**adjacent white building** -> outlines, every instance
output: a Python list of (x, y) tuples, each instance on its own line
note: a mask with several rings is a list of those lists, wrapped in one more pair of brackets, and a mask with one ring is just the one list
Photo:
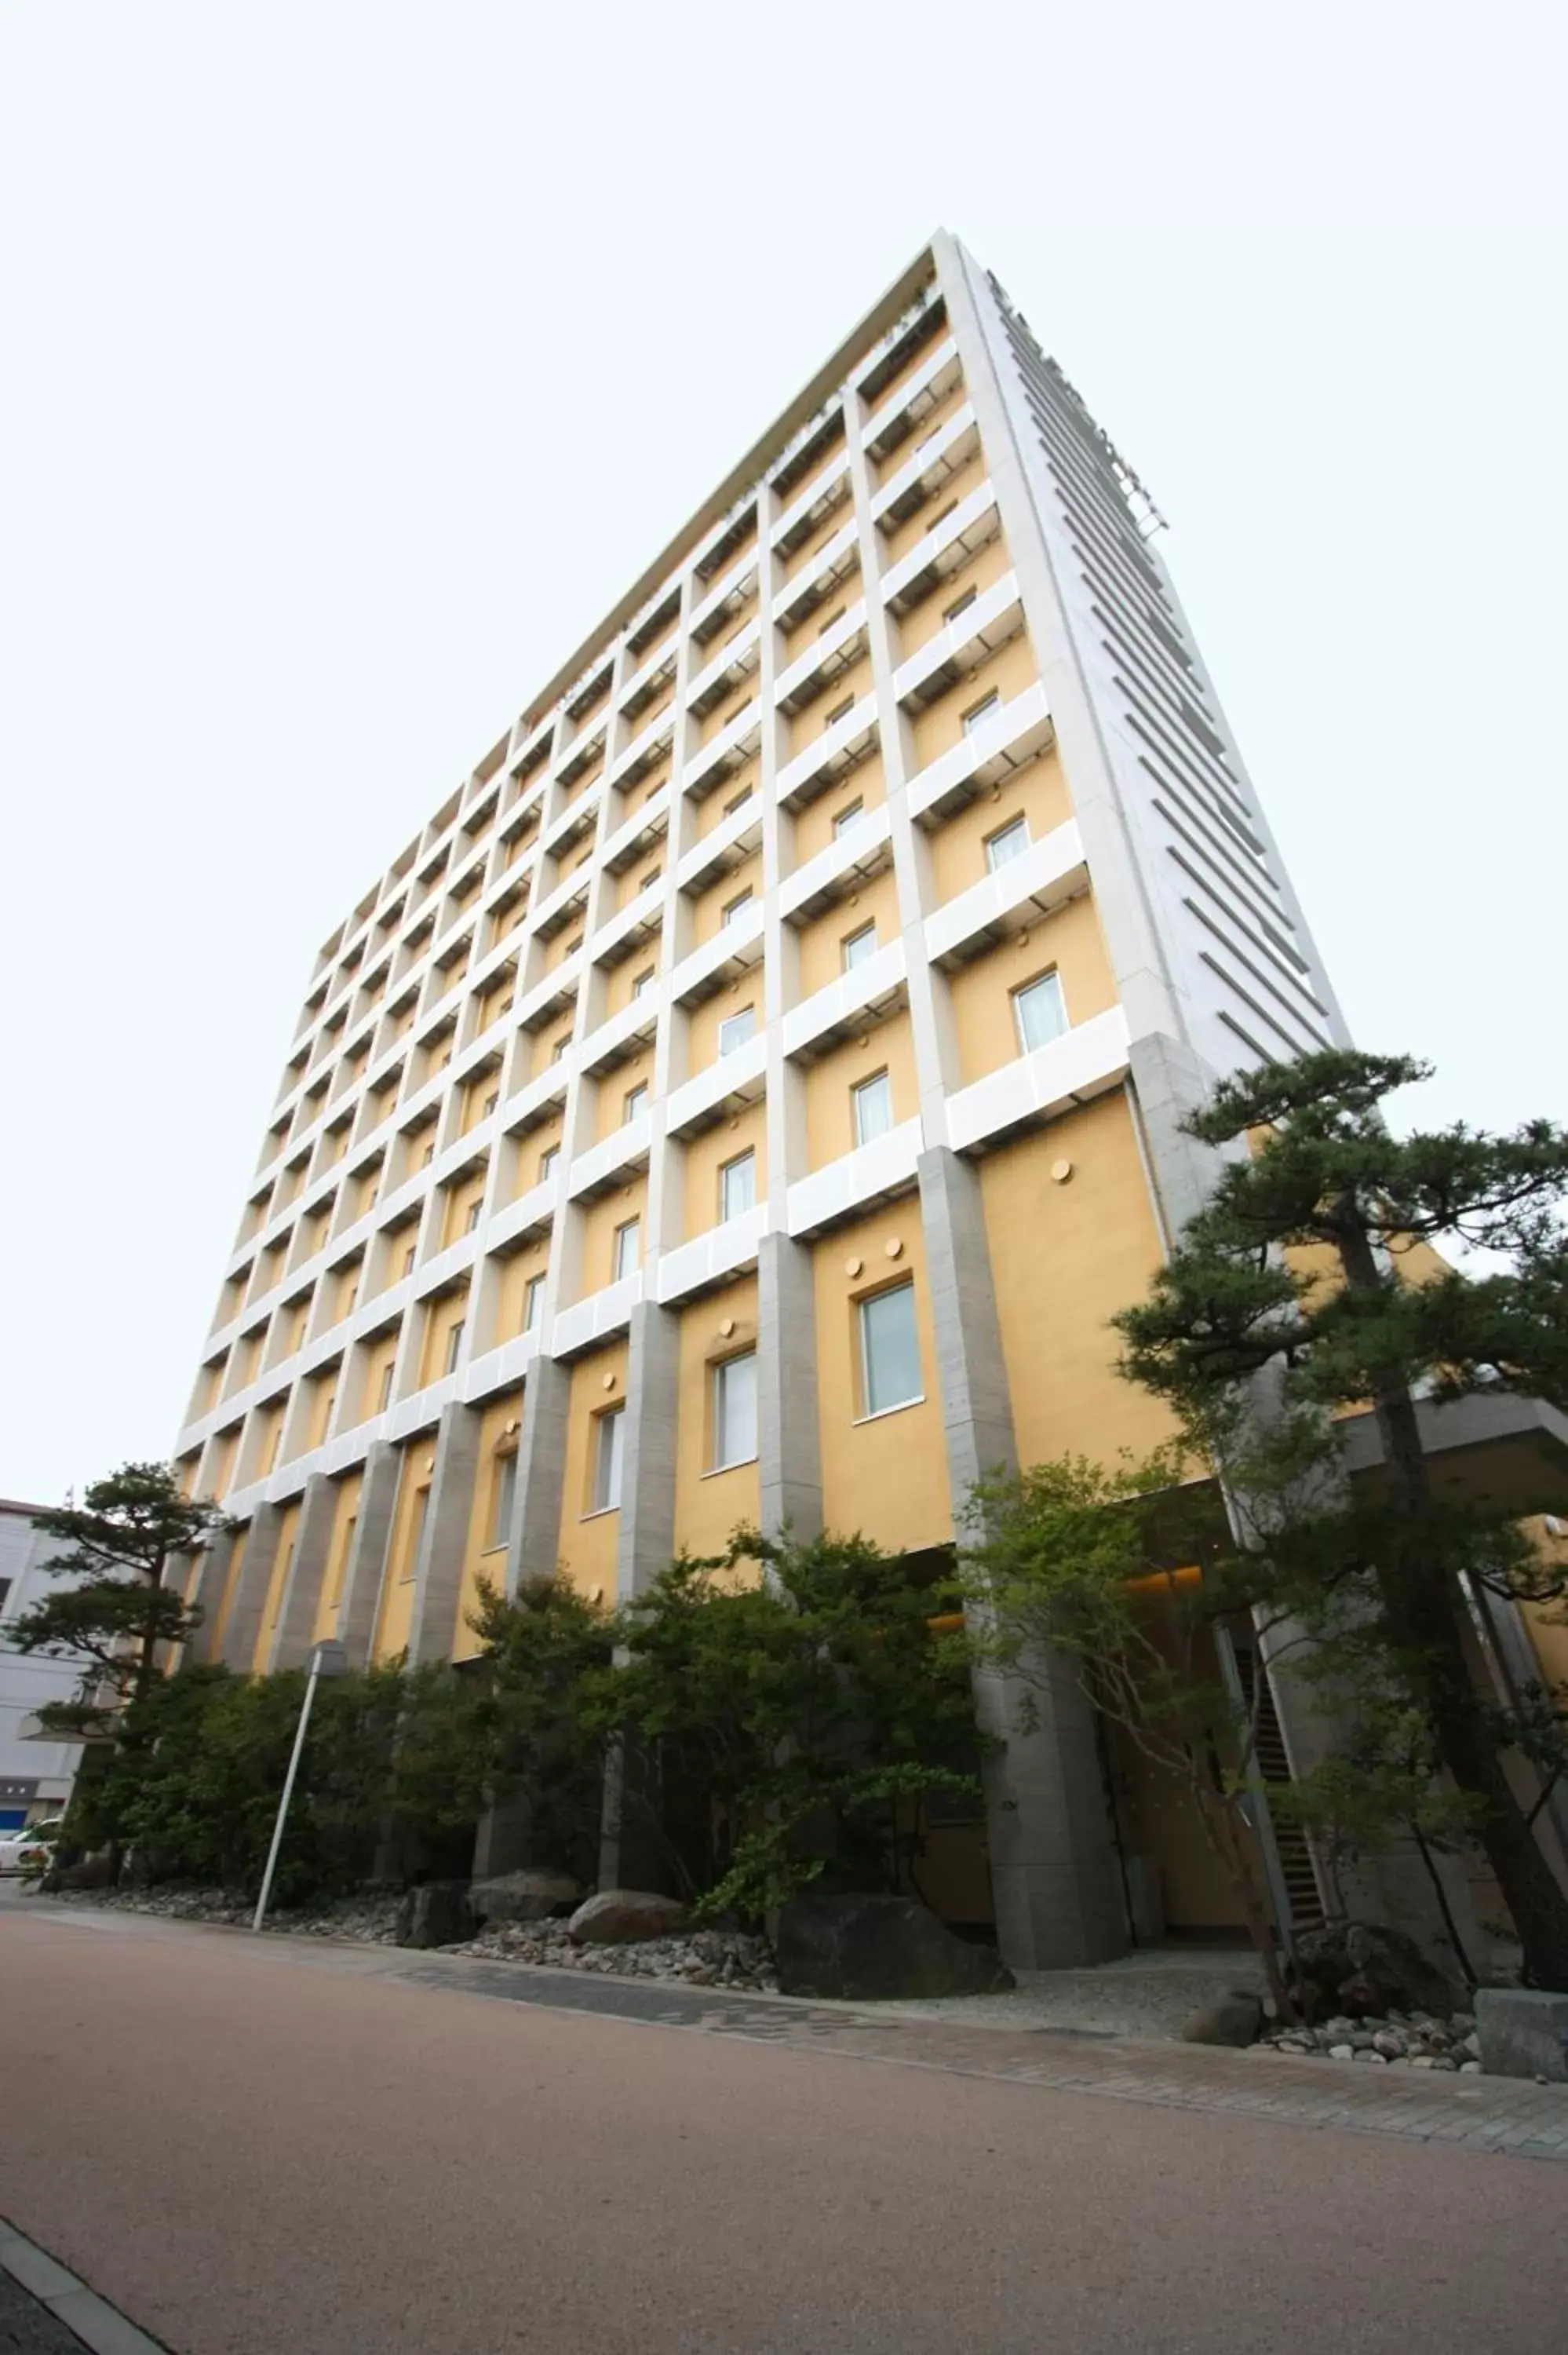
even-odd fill
[(59, 1549), (35, 1526), (41, 1507), (0, 1498), (0, 1830), (16, 1829), (58, 1813), (69, 1797), (81, 1746), (36, 1738), (25, 1730), (44, 1704), (71, 1699), (78, 1690), (79, 1669), (72, 1661), (19, 1652), (9, 1639), (14, 1621), (55, 1583), (41, 1565)]

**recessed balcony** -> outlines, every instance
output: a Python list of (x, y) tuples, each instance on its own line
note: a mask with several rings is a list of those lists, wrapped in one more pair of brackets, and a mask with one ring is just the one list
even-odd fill
[(891, 818), (886, 804), (860, 815), (821, 851), (785, 878), (780, 888), (780, 912), (786, 921), (802, 926), (825, 912), (892, 863)]
[(805, 542), (836, 509), (849, 503), (853, 494), (847, 447), (783, 510), (771, 534), (773, 549), (786, 559)]
[(673, 640), (652, 655), (628, 682), (620, 698), (620, 710), (625, 719), (635, 722), (669, 686), (674, 677), (677, 660), (678, 642)]
[(1054, 729), (1044, 686), (1035, 681), (985, 719), (910, 780), (907, 803), (911, 816), (930, 829), (941, 824), (973, 799), (980, 791), (1001, 783), (1016, 770), (1048, 750), (1054, 741)]
[(791, 631), (831, 597), (860, 567), (860, 551), (856, 523), (852, 517), (801, 568), (773, 598), (772, 619), (778, 626)]
[(1014, 934), (1019, 928), (1054, 911), (1088, 889), (1088, 876), (1077, 824), (1068, 820), (932, 912), (925, 922), (925, 943), (928, 958), (952, 972)]
[(968, 674), (1024, 630), (1024, 617), (1016, 575), (1011, 570), (980, 592), (934, 636), (916, 651), (895, 673), (895, 696), (903, 708), (914, 713), (938, 700)]
[(784, 1014), (782, 1047), (786, 1058), (811, 1060), (879, 1023), (907, 1003), (906, 956), (903, 940), (896, 938)]
[(588, 1201), (621, 1182), (628, 1172), (647, 1169), (651, 1152), (652, 1123), (646, 1109), (600, 1140), (576, 1155), (571, 1163), (567, 1189), (569, 1200)]
[(662, 1253), (657, 1265), (657, 1297), (662, 1304), (694, 1297), (730, 1280), (735, 1274), (755, 1265), (761, 1239), (768, 1231), (768, 1206), (764, 1202)]
[(534, 930), (539, 939), (549, 941), (585, 913), (592, 870), (586, 865), (571, 873), (537, 904), (535, 911)]
[(624, 907), (618, 911), (594, 934), (590, 952), (592, 962), (610, 967), (630, 956), (658, 932), (662, 922), (664, 886), (661, 878), (646, 886)]
[(767, 1034), (759, 1030), (745, 1044), (726, 1054), (670, 1092), (666, 1100), (666, 1132), (673, 1137), (685, 1137), (699, 1134), (746, 1105), (760, 1101), (766, 1091)]
[(729, 697), (758, 666), (760, 656), (760, 621), (753, 616), (692, 681), (688, 692), (688, 707), (694, 716), (702, 719)]
[(740, 559), (694, 608), (690, 624), (690, 634), (699, 645), (705, 645), (717, 636), (725, 625), (757, 593), (758, 557), (754, 549)]
[(634, 810), (605, 841), (600, 862), (609, 873), (619, 875), (652, 853), (667, 833), (673, 788), (667, 781), (652, 797)]
[(993, 487), (989, 477), (922, 538), (913, 549), (882, 576), (882, 592), (885, 602), (895, 614), (905, 614), (925, 600), (1000, 534), (1001, 525)]
[(658, 991), (652, 986), (590, 1032), (581, 1050), (581, 1064), (585, 1072), (599, 1078), (643, 1050), (656, 1035), (660, 1000)]
[(754, 792), (747, 800), (703, 836), (682, 858), (676, 870), (676, 884), (683, 892), (694, 894), (747, 861), (760, 846), (762, 828), (762, 804), (760, 795)]
[(868, 692), (842, 717), (778, 772), (777, 794), (779, 806), (795, 810), (803, 808), (847, 774), (867, 756), (877, 741), (875, 693)]
[(961, 378), (961, 366), (956, 343), (950, 335), (937, 346), (923, 365), (897, 389), (867, 421), (863, 438), (869, 455), (880, 465), (915, 430)]
[(776, 701), (780, 709), (792, 715), (808, 707), (860, 658), (866, 644), (866, 606), (861, 597), (845, 613), (822, 632), (819, 639), (780, 674), (776, 682)]
[(980, 448), (978, 425), (972, 403), (965, 402), (918, 444), (910, 458), (894, 474), (873, 501), (872, 516), (885, 534), (891, 535), (929, 502)]
[(562, 810), (542, 841), (542, 852), (545, 857), (560, 858), (592, 835), (602, 799), (602, 786), (595, 786)]
[(641, 1268), (562, 1310), (556, 1311), (551, 1336), (551, 1354), (557, 1359), (570, 1359), (626, 1330), (632, 1310), (644, 1296), (645, 1271)]
[(1128, 1028), (1125, 1010), (1118, 1005), (1070, 1029), (1058, 1038), (950, 1095), (945, 1106), (948, 1142), (956, 1151), (984, 1151), (1027, 1127), (1039, 1124), (1120, 1085), (1128, 1069)]
[(624, 791), (634, 785), (670, 754), (675, 713), (670, 709), (660, 712), (638, 736), (631, 741), (617, 759), (609, 773), (608, 783), (613, 788)]
[(545, 1235), (552, 1227), (557, 1201), (558, 1178), (553, 1174), (497, 1210), (483, 1229), (483, 1243), (487, 1253)]
[(584, 775), (604, 753), (607, 736), (607, 720), (601, 719), (588, 733), (570, 745), (559, 763), (556, 773), (560, 783), (569, 785)]
[(737, 979), (762, 960), (764, 926), (763, 902), (758, 899), (747, 902), (715, 935), (688, 954), (674, 969), (672, 986), (674, 1002), (688, 1007), (716, 994), (729, 980)]
[(716, 736), (688, 761), (683, 774), (683, 789), (698, 800), (705, 797), (753, 756), (760, 738), (760, 709), (755, 698), (737, 713)]
[(794, 1238), (825, 1231), (881, 1203), (908, 1194), (916, 1183), (917, 1160), (923, 1146), (923, 1124), (918, 1115), (893, 1128), (881, 1136), (827, 1165), (789, 1187), (787, 1200), (788, 1232)]

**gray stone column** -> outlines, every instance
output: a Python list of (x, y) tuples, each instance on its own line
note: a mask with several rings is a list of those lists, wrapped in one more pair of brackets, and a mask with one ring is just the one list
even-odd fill
[(202, 1611), (202, 1623), (186, 1648), (192, 1662), (209, 1663), (217, 1658), (217, 1617), (238, 1532), (228, 1530), (217, 1533), (198, 1553), (196, 1581), (189, 1598), (192, 1606)]
[(478, 1465), (481, 1417), (474, 1410), (455, 1401), (441, 1411), (429, 1499), (415, 1570), (415, 1590), (408, 1649), (410, 1667), (450, 1656)]
[[(1054, 1655), (1036, 1657), (1022, 1676), (983, 1670), (975, 1676), (977, 1712), (982, 1730), (1000, 1744), (985, 1766), (989, 1844), (999, 1945), (1004, 1959), (1020, 1969), (1065, 1967), (1109, 1959), (1127, 1950), (1127, 1928), (1090, 1710), (1073, 1663)], [(986, 1471), (1016, 1468), (1017, 1455), (978, 1173), (950, 1149), (936, 1147), (920, 1156), (918, 1174), (948, 1467), (957, 1513), (972, 1482)]]
[(821, 1533), (823, 1518), (819, 1409), (816, 1375), (816, 1325), (812, 1256), (807, 1247), (777, 1231), (762, 1238), (758, 1252), (758, 1433), (760, 1518), (763, 1533), (776, 1537), (787, 1524), (797, 1538), (809, 1540)]
[(539, 1355), (530, 1363), (524, 1383), (512, 1517), (508, 1536), (506, 1593), (513, 1596), (523, 1579), (554, 1575), (559, 1560), (559, 1537), (571, 1378), (569, 1366)]
[[(680, 1320), (671, 1312), (645, 1301), (633, 1309), (630, 1319), (626, 1441), (623, 1465), (618, 1552), (618, 1593), (622, 1605), (632, 1601), (669, 1562), (673, 1553)], [(599, 1871), (599, 1886), (666, 1887), (667, 1868), (639, 1812), (626, 1807), (623, 1796), (641, 1771), (642, 1759), (628, 1735), (610, 1743), (606, 1764)]]
[(400, 1450), (385, 1441), (373, 1444), (366, 1459), (355, 1534), (344, 1567), (336, 1635), (346, 1649), (351, 1667), (363, 1668), (370, 1659), (402, 1465)]
[(280, 1537), (282, 1514), (279, 1506), (262, 1502), (252, 1514), (238, 1580), (217, 1657), (239, 1672), (248, 1672), (261, 1627), (261, 1620)]
[(308, 1658), (334, 1529), (337, 1497), (336, 1485), (324, 1475), (316, 1474), (307, 1484), (302, 1499), (292, 1557), (286, 1577), (275, 1633), (267, 1664), (269, 1671), (302, 1666)]

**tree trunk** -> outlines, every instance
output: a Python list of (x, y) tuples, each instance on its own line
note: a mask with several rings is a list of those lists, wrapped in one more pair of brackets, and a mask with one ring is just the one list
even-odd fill
[[(1568, 1902), (1536, 1840), (1506, 1774), (1496, 1741), (1488, 1726), (1465, 1653), (1458, 1602), (1444, 1568), (1408, 1561), (1376, 1571), (1386, 1625), (1428, 1710), (1443, 1764), (1458, 1789), (1481, 1802), (1477, 1835), (1512, 1918), (1531, 1981), (1539, 1987), (1568, 1991)], [(1431, 1509), (1430, 1477), (1414, 1400), (1406, 1384), (1390, 1380), (1375, 1387), (1373, 1404), (1383, 1444), (1390, 1497), (1395, 1510), (1415, 1518)], [(1333, 1226), (1346, 1284), (1353, 1291), (1374, 1294), (1383, 1288), (1367, 1228), (1352, 1198), (1339, 1206)]]

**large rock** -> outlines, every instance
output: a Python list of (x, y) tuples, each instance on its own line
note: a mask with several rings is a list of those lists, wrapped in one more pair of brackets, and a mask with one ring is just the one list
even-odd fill
[(1407, 1934), (1387, 1925), (1341, 1922), (1306, 1931), (1296, 1941), (1296, 1963), (1314, 2017), (1336, 2012), (1381, 2017), (1392, 2011), (1429, 2011), (1446, 2018), (1459, 2000), (1459, 1990)]
[(1478, 1989), (1473, 1997), (1480, 2066), (1488, 2073), (1516, 2077), (1542, 2078), (1553, 2083), (1568, 2083), (1568, 1994), (1509, 1987)]
[(599, 1892), (579, 1906), (567, 1922), (567, 1934), (574, 1943), (618, 1945), (668, 1936), (682, 1929), (686, 1910), (675, 1900), (655, 1892), (614, 1889)]
[(581, 1899), (581, 1885), (568, 1874), (540, 1868), (525, 1868), (473, 1882), (468, 1894), (473, 1911), (482, 1922), (527, 1923), (542, 1920), (576, 1904)]
[(1262, 2003), (1256, 1995), (1245, 1990), (1234, 1990), (1227, 1998), (1194, 2010), (1188, 2018), (1181, 2031), (1184, 2041), (1242, 2048), (1249, 2046), (1258, 2040), (1263, 2023)]
[(991, 1993), (1012, 1987), (1015, 1982), (992, 1948), (971, 1944), (956, 1936), (918, 1900), (890, 1895), (807, 1893), (789, 1901), (780, 1911), (775, 1942), (780, 1992), (857, 2000), (910, 1998)]
[(469, 1899), (467, 1883), (459, 1881), (431, 1881), (407, 1891), (398, 1905), (394, 1941), (400, 1946), (428, 1948), (465, 1943), (473, 1937), (477, 1924)]

